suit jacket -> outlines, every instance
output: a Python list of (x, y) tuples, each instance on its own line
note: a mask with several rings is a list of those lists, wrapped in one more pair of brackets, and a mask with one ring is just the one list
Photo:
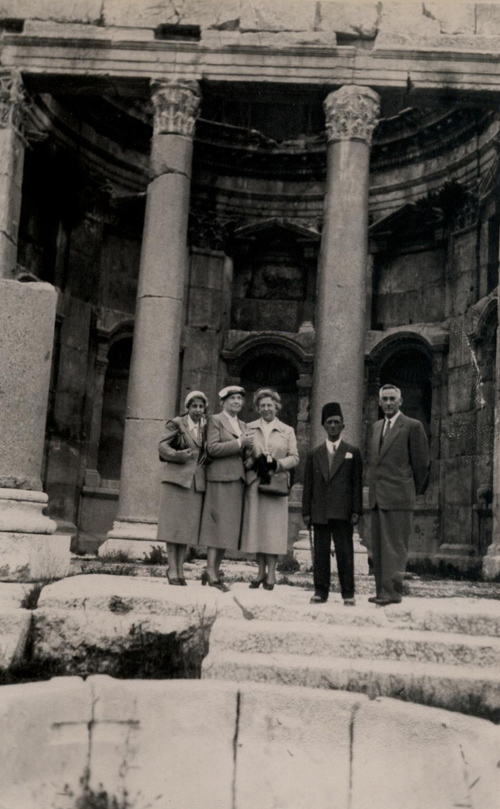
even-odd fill
[(310, 516), (314, 524), (326, 524), (330, 519), (341, 520), (350, 520), (352, 513), (360, 515), (362, 511), (362, 460), (360, 452), (357, 448), (341, 440), (338, 448), (334, 454), (331, 473), (329, 469), (328, 452), (325, 441), (307, 454), (304, 477), (302, 512), (303, 516)]
[[(207, 427), (207, 451), (211, 461), (207, 469), (207, 480), (223, 482), (239, 480), (245, 480), (245, 471), (243, 463), (243, 449), (239, 446), (238, 437), (230, 421), (223, 412), (209, 417)], [(245, 430), (246, 424), (238, 419), (241, 430)]]
[(277, 420), (273, 429), (269, 435), (268, 442), (266, 447), (265, 438), (260, 426), (260, 419), (247, 424), (247, 430), (251, 430), (254, 435), (254, 445), (244, 464), (247, 470), (246, 479), (248, 485), (256, 479), (257, 475), (252, 467), (255, 458), (262, 453), (268, 453), (279, 462), (279, 470), (289, 471), (297, 466), (299, 461), (296, 438), (293, 428)]
[[(205, 475), (206, 445), (206, 424), (202, 429), (201, 444), (196, 440), (191, 433), (188, 426), (188, 415), (183, 415), (167, 421), (164, 434), (159, 443), (158, 448), (161, 461), (161, 481), (173, 483), (185, 488), (190, 489), (194, 476), (196, 491), (206, 491)], [(194, 457), (189, 457), (185, 451), (190, 449), (195, 451)]]
[(416, 494), (424, 493), (427, 482), (429, 467), (429, 449), (426, 435), (420, 421), (407, 417), (401, 412), (380, 448), (380, 443), (384, 420), (378, 420), (374, 426), (371, 444), (370, 490), (369, 502), (370, 508), (378, 507), (387, 510), (414, 510), (416, 501)]

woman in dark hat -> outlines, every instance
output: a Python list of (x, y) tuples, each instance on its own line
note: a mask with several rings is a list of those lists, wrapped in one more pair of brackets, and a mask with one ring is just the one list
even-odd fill
[(200, 545), (207, 545), (207, 567), (202, 576), (202, 584), (208, 584), (226, 592), (228, 588), (220, 579), (220, 565), (226, 549), (238, 550), (241, 530), (245, 473), (243, 459), (246, 449), (253, 447), (253, 436), (248, 434), (245, 423), (239, 420), (238, 415), (243, 405), (245, 392), (241, 386), (227, 386), (218, 393), (222, 406), (222, 412), (209, 418), (207, 428), (207, 450), (211, 461), (207, 469), (207, 488), (202, 517), (200, 537)]
[(187, 546), (198, 542), (202, 509), (206, 486), (205, 475), (206, 445), (206, 410), (208, 402), (204, 393), (200, 391), (190, 391), (185, 400), (186, 414), (167, 421), (165, 433), (159, 443), (159, 453), (162, 464), (162, 487), (157, 538), (167, 542), (168, 564), (167, 578), (172, 585), (186, 585), (183, 568)]
[(280, 395), (272, 388), (262, 388), (255, 393), (253, 400), (254, 406), (260, 417), (246, 426), (254, 431), (255, 440), (251, 454), (245, 463), (247, 470), (247, 486), (245, 498), (243, 531), (241, 549), (250, 553), (255, 553), (259, 568), (257, 578), (250, 584), (250, 588), (258, 588), (261, 583), (266, 590), (273, 590), (276, 578), (275, 572), (278, 555), (286, 554), (288, 534), (288, 496), (278, 496), (263, 492), (260, 485), (266, 478), (270, 483), (273, 473), (281, 472), (286, 487), (289, 483), (289, 472), (299, 464), (296, 438), (293, 428), (280, 421), (278, 415), (282, 407)]

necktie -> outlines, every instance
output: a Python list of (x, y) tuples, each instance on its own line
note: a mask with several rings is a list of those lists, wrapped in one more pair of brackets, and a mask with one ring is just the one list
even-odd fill
[(329, 470), (330, 475), (331, 475), (335, 450), (335, 446), (332, 447), (332, 452), (328, 452)]
[(387, 437), (391, 428), (391, 424), (390, 420), (386, 419), (384, 425), (381, 437), (381, 445), (383, 444)]

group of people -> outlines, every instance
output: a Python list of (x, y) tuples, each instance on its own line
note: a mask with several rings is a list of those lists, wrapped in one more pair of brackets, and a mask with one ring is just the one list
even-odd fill
[(278, 414), (282, 406), (279, 394), (271, 388), (262, 388), (254, 394), (253, 403), (259, 418), (248, 423), (241, 421), (238, 416), (244, 404), (245, 392), (241, 386), (227, 386), (218, 393), (222, 412), (206, 418), (207, 398), (202, 391), (191, 391), (185, 399), (186, 414), (167, 422), (166, 431), (159, 444), (159, 454), (163, 464), (160, 514), (157, 538), (166, 541), (169, 565), (168, 580), (173, 585), (186, 585), (183, 566), (188, 545), (198, 544), (207, 547), (207, 564), (202, 576), (202, 582), (223, 591), (227, 590), (220, 567), (226, 550), (239, 550), (257, 555), (258, 574), (250, 587), (272, 590), (275, 586), (277, 557), (287, 552), (288, 520), (288, 494), (290, 487), (290, 471), (297, 466), (299, 459), (294, 429), (280, 421)]
[[(282, 407), (279, 394), (272, 388), (260, 388), (252, 399), (258, 418), (246, 424), (237, 417), (244, 405), (245, 391), (241, 386), (228, 386), (219, 392), (221, 413), (207, 417), (207, 398), (202, 391), (191, 391), (185, 399), (185, 414), (168, 421), (158, 448), (163, 470), (158, 539), (166, 541), (169, 562), (168, 579), (171, 585), (186, 585), (183, 567), (188, 545), (199, 544), (207, 547), (207, 563), (201, 581), (224, 592), (228, 590), (220, 568), (226, 549), (256, 554), (259, 572), (249, 587), (274, 589), (278, 556), (287, 552), (289, 473), (300, 463), (294, 430), (277, 417)], [(416, 495), (425, 492), (429, 468), (429, 447), (422, 423), (401, 413), (402, 393), (395, 385), (384, 385), (379, 391), (379, 403), (385, 416), (374, 425), (371, 447), (370, 487), (371, 532), (370, 551), (374, 569), (376, 592), (368, 601), (383, 605), (401, 602)], [(360, 450), (343, 440), (344, 420), (340, 404), (331, 401), (322, 408), (322, 423), (327, 438), (307, 454), (304, 476), (302, 516), (313, 535), (313, 570), (315, 591), (310, 603), (326, 603), (330, 589), (331, 544), (333, 540), (342, 597), (346, 607), (355, 605), (353, 531), (363, 511), (362, 483), (363, 468)]]

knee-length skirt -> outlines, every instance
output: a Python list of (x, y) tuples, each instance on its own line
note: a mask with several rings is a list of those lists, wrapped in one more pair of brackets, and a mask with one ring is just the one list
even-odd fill
[(287, 553), (288, 526), (288, 497), (278, 497), (260, 493), (258, 489), (259, 481), (258, 478), (247, 487), (245, 495), (243, 529), (242, 533), (241, 550), (250, 553), (260, 553), (278, 555), (283, 555)]
[(169, 482), (161, 483), (160, 508), (158, 524), (157, 539), (171, 543), (189, 545), (197, 545), (199, 537), (202, 509), (204, 497), (204, 492), (195, 491), (194, 478), (190, 489), (185, 488)]
[(244, 482), (240, 480), (227, 482), (208, 481), (202, 516), (199, 544), (209, 547), (231, 550), (238, 550), (241, 534)]

